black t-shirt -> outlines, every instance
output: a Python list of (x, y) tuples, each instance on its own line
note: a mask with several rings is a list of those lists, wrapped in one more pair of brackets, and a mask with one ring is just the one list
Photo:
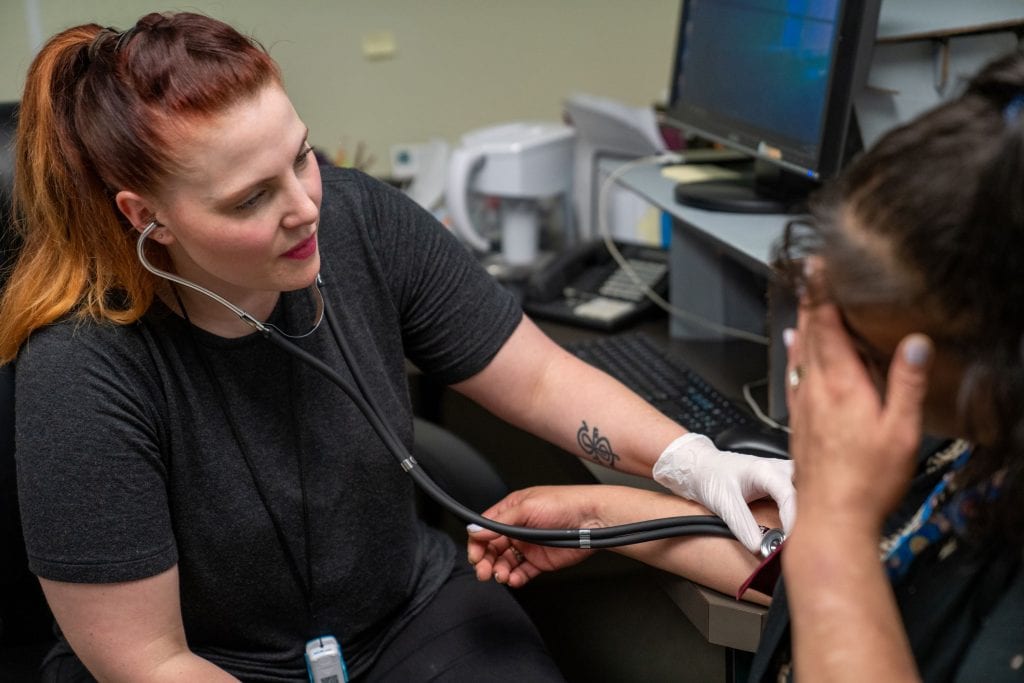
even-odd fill
[[(198, 330), (157, 302), (140, 322), (128, 326), (67, 320), (35, 332), (22, 351), (17, 366), (17, 453), (21, 509), (31, 571), (56, 581), (100, 583), (140, 580), (178, 565), (185, 630), (192, 650), (248, 681), (305, 678), (302, 654), (305, 641), (326, 631), (340, 639), (352, 675), (364, 669), (390, 636), (434, 594), (455, 563), (455, 546), (417, 520), (411, 481), (353, 403), (339, 388), (256, 333), (228, 340)], [(358, 363), (358, 371), (385, 421), (409, 449), (413, 432), (405, 360), (451, 384), (484, 369), (522, 318), (517, 304), (430, 215), (397, 191), (356, 172), (324, 168), (324, 195), (319, 234), (324, 294)], [(284, 293), (270, 320), (285, 331), (308, 330), (314, 315), (311, 291)], [(297, 343), (350, 380), (351, 375), (326, 324)], [(315, 628), (299, 581), (308, 582), (306, 554), (311, 553), (314, 604), (322, 630)], [(301, 467), (310, 522), (308, 536), (303, 530)], [(298, 571), (291, 569), (272, 520), (280, 527)]]

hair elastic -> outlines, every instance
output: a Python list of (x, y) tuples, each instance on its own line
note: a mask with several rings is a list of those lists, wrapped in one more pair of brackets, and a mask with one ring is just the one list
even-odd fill
[(88, 57), (90, 61), (94, 61), (106, 43), (115, 38), (119, 40), (121, 35), (117, 30), (111, 27), (104, 27), (94, 37), (88, 49)]
[(120, 52), (131, 40), (137, 32), (139, 28), (138, 23), (130, 28), (119, 34), (114, 49), (115, 53)]
[(97, 56), (104, 47), (108, 41), (114, 40), (113, 54), (118, 54), (130, 41), (137, 32), (139, 28), (137, 24), (135, 26), (122, 32), (112, 27), (104, 27), (96, 34), (88, 49), (88, 56), (90, 61), (95, 60)]

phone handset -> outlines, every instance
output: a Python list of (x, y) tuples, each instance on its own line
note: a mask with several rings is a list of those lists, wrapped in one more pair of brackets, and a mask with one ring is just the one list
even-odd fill
[(623, 244), (618, 247), (628, 266), (628, 271), (614, 260), (603, 240), (597, 240), (573, 248), (557, 256), (529, 278), (524, 295), (523, 308), (531, 316), (577, 326), (614, 331), (637, 322), (658, 310), (654, 301), (647, 296), (648, 289), (664, 297), (668, 286), (668, 255), (665, 250), (636, 244)]
[(578, 245), (554, 257), (540, 270), (532, 274), (527, 282), (526, 298), (531, 301), (548, 302), (563, 296), (564, 290), (589, 268), (611, 261), (611, 257), (602, 241), (594, 241)]

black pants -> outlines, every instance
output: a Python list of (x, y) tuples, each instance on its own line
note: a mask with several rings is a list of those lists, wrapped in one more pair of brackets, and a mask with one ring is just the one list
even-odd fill
[(506, 588), (495, 583), (479, 583), (468, 565), (460, 565), (426, 608), (396, 636), (371, 669), (353, 683), (517, 683), (563, 682), (564, 678), (556, 667), (532, 622)]
[[(530, 619), (504, 586), (477, 581), (471, 567), (459, 564), (439, 592), (419, 614), (396, 635), (369, 671), (353, 679), (352, 683), (533, 683), (563, 683), (564, 679), (548, 653), (544, 644)], [(70, 655), (50, 659), (43, 668), (41, 679), (44, 683), (96, 683), (94, 679), (77, 658)]]

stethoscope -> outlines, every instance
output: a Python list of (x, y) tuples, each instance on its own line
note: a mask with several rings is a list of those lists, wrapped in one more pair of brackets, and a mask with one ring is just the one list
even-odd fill
[[(318, 273), (313, 286), (318, 301), (316, 321), (310, 331), (297, 335), (288, 334), (271, 324), (262, 322), (221, 296), (195, 283), (152, 265), (145, 255), (145, 241), (160, 224), (154, 220), (145, 226), (137, 241), (137, 253), (142, 265), (152, 274), (195, 291), (215, 301), (234, 313), (237, 317), (290, 355), (306, 363), (340, 388), (359, 410), (389, 451), (414, 481), (431, 499), (462, 520), (511, 538), (545, 546), (582, 549), (596, 549), (622, 546), (675, 537), (698, 535), (734, 538), (733, 534), (722, 519), (712, 515), (671, 517), (608, 527), (585, 529), (553, 529), (524, 527), (505, 524), (488, 519), (459, 503), (433, 481), (383, 419), (358, 370), (358, 366), (337, 321), (322, 292), (323, 281)], [(356, 384), (356, 388), (332, 368), (290, 340), (309, 336), (318, 329), (325, 319)], [(762, 535), (761, 554), (767, 557), (782, 541), (782, 530), (770, 529)]]

